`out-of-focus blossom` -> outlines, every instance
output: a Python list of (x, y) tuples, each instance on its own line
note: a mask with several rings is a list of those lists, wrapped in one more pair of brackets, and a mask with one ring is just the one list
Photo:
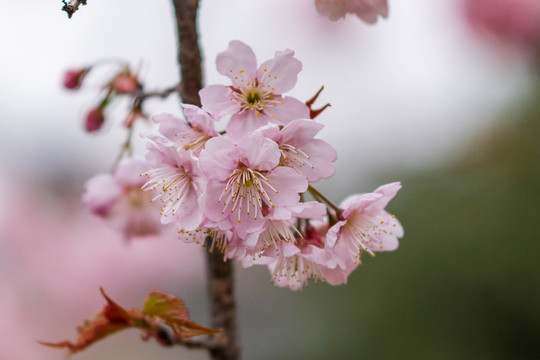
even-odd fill
[(512, 43), (530, 48), (537, 49), (540, 45), (540, 1), (536, 0), (464, 0), (464, 7), (466, 16), (470, 24), (475, 28), (486, 31), (504, 41), (508, 41)]
[(315, 0), (316, 10), (322, 15), (327, 16), (330, 20), (335, 21), (345, 17), (346, 14), (355, 14), (366, 23), (373, 24), (377, 22), (379, 16), (386, 18), (388, 15), (388, 5), (387, 0)]
[(70, 70), (65, 73), (63, 81), (63, 84), (66, 89), (75, 90), (79, 89), (85, 77), (89, 71), (91, 69), (87, 68), (83, 68), (85, 69), (74, 70)]
[(199, 92), (203, 108), (220, 118), (231, 114), (231, 119), (227, 125), (227, 134), (232, 137), (239, 138), (244, 134), (270, 122), (284, 125), (295, 119), (309, 117), (309, 109), (303, 102), (291, 97), (283, 97), (282, 94), (292, 89), (296, 83), (298, 74), (301, 70), (302, 66), (301, 62), (295, 58), (293, 50), (276, 51), (274, 58), (263, 63), (257, 68), (256, 56), (249, 46), (239, 41), (231, 41), (228, 49), (217, 56), (216, 62), (219, 73), (230, 78), (232, 82), (232, 86), (214, 85), (207, 86)]
[(401, 184), (396, 182), (381, 186), (372, 193), (351, 196), (344, 200), (339, 206), (344, 209), (339, 221), (328, 230), (327, 237), (327, 245), (345, 253), (356, 263), (360, 262), (361, 252), (365, 251), (373, 255), (377, 251), (388, 251), (395, 250), (398, 246), (398, 238), (403, 237), (403, 229), (395, 217), (384, 210), (389, 201), (393, 198), (401, 187)]
[[(182, 294), (193, 294), (203, 291), (204, 257), (200, 249), (178, 242), (170, 231), (164, 231), (157, 241), (138, 241), (127, 245), (120, 241), (121, 237), (99, 218), (89, 214), (79, 200), (71, 197), (68, 192), (63, 191), (52, 196), (52, 184), (29, 182), (26, 177), (7, 181), (3, 178), (0, 182), (7, 187), (0, 191), (3, 199), (9, 201), (0, 206), (0, 247), (0, 267), (2, 275), (0, 283), (0, 311), (3, 315), (3, 320), (0, 324), (0, 359), (24, 360), (28, 359), (55, 360), (63, 357), (57, 350), (47, 349), (35, 340), (52, 340), (65, 338), (79, 321), (94, 314), (100, 302), (98, 287), (102, 286), (116, 296), (136, 304), (144, 294), (155, 288), (172, 289), (182, 288)], [(93, 358), (108, 358), (107, 349), (91, 349)], [(134, 359), (139, 355), (136, 350), (126, 346), (123, 352), (129, 358)], [(113, 343), (120, 341), (119, 346), (129, 343), (129, 339), (112, 338), (107, 340)], [(63, 178), (63, 189), (69, 188), (69, 176)], [(32, 219), (32, 226), (28, 226), (28, 218)], [(9, 207), (9, 211), (4, 212), (4, 207)], [(12, 196), (18, 200), (10, 202)]]
[(86, 182), (85, 191), (82, 198), (92, 213), (105, 219), (128, 239), (139, 236), (153, 235), (159, 233), (161, 229), (159, 207), (151, 202), (151, 195), (142, 191), (141, 187), (147, 179), (140, 175), (147, 171), (148, 167), (142, 159), (131, 158), (120, 161), (113, 175), (107, 174), (97, 175)]
[(92, 132), (96, 131), (100, 129), (104, 123), (105, 119), (104, 116), (103, 111), (100, 107), (90, 110), (88, 113), (85, 120), (85, 128), (87, 132)]

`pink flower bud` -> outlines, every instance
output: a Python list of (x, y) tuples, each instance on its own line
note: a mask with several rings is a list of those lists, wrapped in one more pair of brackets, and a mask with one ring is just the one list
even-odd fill
[(103, 112), (101, 108), (95, 108), (88, 113), (85, 122), (85, 127), (86, 131), (91, 132), (99, 130), (102, 126), (104, 122), (104, 116)]
[(120, 74), (115, 77), (110, 86), (119, 94), (127, 94), (131, 93), (140, 87), (136, 77), (128, 73), (123, 73), (125, 74)]
[(89, 70), (88, 68), (83, 68), (85, 69), (77, 70), (70, 70), (65, 73), (63, 83), (64, 87), (71, 90), (77, 90), (82, 84), (82, 82)]

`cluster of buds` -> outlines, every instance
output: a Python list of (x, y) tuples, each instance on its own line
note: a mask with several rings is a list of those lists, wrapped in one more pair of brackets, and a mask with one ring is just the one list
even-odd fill
[[(99, 102), (97, 106), (93, 107), (86, 115), (84, 126), (87, 132), (94, 132), (102, 128), (105, 122), (105, 110), (114, 100), (120, 96), (129, 96), (131, 99), (131, 106), (124, 122), (124, 127), (131, 128), (136, 120), (140, 118), (145, 119), (146, 117), (142, 111), (142, 102), (140, 101), (143, 87), (136, 74), (132, 71), (128, 65), (123, 64), (120, 69), (106, 84), (103, 88), (104, 95)], [(87, 75), (96, 65), (80, 69), (67, 71), (64, 77), (63, 83), (65, 88), (71, 90), (77, 90), (82, 86), (83, 82)]]
[[(350, 196), (338, 206), (313, 187), (314, 182), (331, 177), (335, 171), (333, 163), (338, 155), (333, 147), (315, 136), (324, 126), (311, 118), (321, 112), (311, 110), (312, 99), (306, 104), (294, 98), (282, 95), (294, 87), (302, 65), (291, 50), (277, 51), (274, 57), (258, 66), (253, 49), (239, 41), (232, 41), (228, 49), (217, 56), (217, 71), (231, 79), (231, 85), (210, 85), (200, 91), (202, 107), (183, 104), (185, 119), (171, 114), (155, 115), (152, 120), (158, 125), (158, 134), (147, 134), (147, 170), (142, 175), (144, 182), (142, 189), (152, 194), (152, 199), (161, 205), (160, 219), (163, 224), (174, 224), (181, 239), (208, 247), (210, 251), (222, 251), (225, 259), (237, 258), (245, 267), (263, 263), (270, 268), (274, 285), (300, 289), (311, 279), (336, 285), (345, 283), (349, 274), (361, 263), (361, 254), (396, 249), (403, 230), (396, 218), (384, 209), (401, 187), (399, 183), (385, 184), (371, 193)], [(228, 120), (225, 132), (214, 131), (214, 122)]]

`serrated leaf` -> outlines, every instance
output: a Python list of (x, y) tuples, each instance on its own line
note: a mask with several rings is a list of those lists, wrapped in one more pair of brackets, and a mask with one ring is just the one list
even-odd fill
[(142, 310), (144, 314), (152, 317), (156, 317), (168, 324), (183, 321), (189, 321), (189, 313), (182, 300), (181, 300), (173, 295), (160, 291), (153, 291), (144, 299)]
[(100, 290), (107, 302), (102, 311), (97, 314), (93, 319), (85, 320), (82, 325), (77, 328), (78, 334), (77, 342), (63, 341), (55, 343), (49, 342), (39, 342), (46, 346), (58, 348), (67, 348), (70, 353), (75, 353), (83, 350), (95, 342), (104, 338), (113, 333), (133, 326), (133, 316), (107, 296), (101, 287)]
[(142, 311), (134, 308), (126, 310), (115, 302), (100, 288), (101, 293), (107, 302), (102, 311), (97, 314), (93, 319), (85, 320), (83, 324), (77, 328), (78, 334), (77, 340), (73, 342), (67, 340), (58, 342), (38, 342), (43, 345), (56, 348), (65, 348), (72, 354), (85, 349), (89, 346), (113, 333), (129, 328), (138, 328), (142, 330), (144, 340), (153, 337), (160, 343), (165, 343), (160, 330), (160, 323), (164, 323), (172, 329), (176, 337), (183, 339), (200, 335), (220, 334), (221, 330), (204, 327), (190, 320), (188, 311), (181, 299), (177, 298), (170, 294), (159, 291), (154, 291), (149, 294), (144, 301)]
[(216, 334), (221, 332), (221, 330), (204, 327), (190, 320), (188, 311), (182, 300), (170, 294), (160, 291), (152, 291), (143, 302), (143, 313), (157, 321), (161, 321), (170, 326), (178, 338), (187, 338), (195, 336)]
[(133, 317), (130, 313), (115, 302), (111, 299), (108, 296), (104, 291), (102, 287), (100, 287), (100, 291), (104, 298), (106, 299), (107, 303), (102, 312), (105, 317), (112, 323), (122, 323), (130, 325), (133, 323)]
[(100, 311), (93, 319), (85, 321), (78, 329), (79, 334), (76, 342), (74, 343), (70, 341), (62, 341), (57, 343), (45, 342), (39, 342), (46, 346), (58, 348), (67, 348), (71, 354), (83, 350), (95, 342), (104, 338), (111, 334), (129, 327), (130, 325), (123, 323), (113, 323)]

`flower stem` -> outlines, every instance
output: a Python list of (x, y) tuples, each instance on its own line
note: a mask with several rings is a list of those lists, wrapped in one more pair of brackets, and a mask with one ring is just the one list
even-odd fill
[(342, 209), (334, 203), (318, 190), (312, 186), (310, 184), (308, 187), (308, 191), (318, 200), (325, 203), (329, 206), (334, 210), (336, 211), (336, 216), (339, 217), (342, 211)]

